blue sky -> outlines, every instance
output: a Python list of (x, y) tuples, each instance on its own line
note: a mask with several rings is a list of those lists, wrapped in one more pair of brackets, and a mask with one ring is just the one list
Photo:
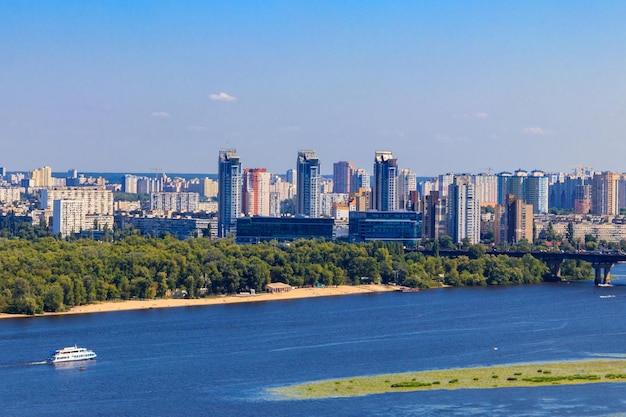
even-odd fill
[(375, 150), (392, 150), (400, 166), (425, 176), (448, 172), (477, 172), (528, 169), (564, 171), (583, 165), (599, 170), (625, 171), (626, 131), (626, 24), (626, 1), (534, 1), (221, 1), (28, 1), (0, 0), (0, 165), (13, 172), (48, 165), (55, 171), (149, 172), (157, 168), (166, 172), (216, 172), (219, 148), (236, 148), (244, 167), (261, 167), (280, 174), (295, 165), (298, 149), (315, 149), (325, 173), (331, 173), (334, 161), (349, 160), (371, 172)]

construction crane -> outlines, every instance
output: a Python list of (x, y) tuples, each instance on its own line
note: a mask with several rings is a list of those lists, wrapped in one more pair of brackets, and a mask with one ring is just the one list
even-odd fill
[(586, 172), (591, 172), (592, 169), (593, 168), (582, 165), (579, 165), (575, 166), (570, 166), (574, 171), (575, 174), (581, 173), (580, 174), (586, 175)]
[(158, 179), (159, 172), (162, 171), (162, 168), (150, 168), (153, 169), (155, 172), (155, 179)]

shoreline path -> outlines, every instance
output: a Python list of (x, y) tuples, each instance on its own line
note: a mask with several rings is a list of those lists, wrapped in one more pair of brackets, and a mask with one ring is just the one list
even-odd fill
[(65, 312), (45, 313), (32, 316), (21, 314), (12, 314), (0, 313), (0, 319), (31, 317), (43, 317), (55, 315), (85, 314), (93, 313), (161, 308), (199, 306), (253, 302), (258, 302), (307, 298), (325, 296), (334, 296), (398, 291), (400, 287), (371, 284), (354, 286), (342, 285), (338, 286), (315, 288), (295, 288), (288, 292), (274, 293), (243, 294), (194, 299), (173, 299), (175, 298), (117, 301), (109, 301), (74, 307)]

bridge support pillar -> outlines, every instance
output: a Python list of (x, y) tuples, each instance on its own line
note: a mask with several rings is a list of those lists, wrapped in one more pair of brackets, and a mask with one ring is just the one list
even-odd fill
[(561, 277), (561, 266), (563, 262), (563, 259), (547, 259), (546, 262), (547, 266), (548, 266), (555, 281), (560, 281)]
[(601, 263), (593, 263), (592, 265), (594, 269), (595, 275), (594, 284), (597, 285), (606, 284), (610, 284), (611, 278), (610, 272), (612, 267), (614, 266), (614, 263), (606, 262)]

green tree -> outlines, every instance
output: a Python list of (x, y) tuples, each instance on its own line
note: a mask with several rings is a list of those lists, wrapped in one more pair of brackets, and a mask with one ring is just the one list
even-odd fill
[(63, 305), (64, 293), (63, 289), (60, 285), (56, 284), (49, 287), (43, 299), (44, 307), (44, 311), (53, 312), (58, 312), (64, 310), (64, 303)]

